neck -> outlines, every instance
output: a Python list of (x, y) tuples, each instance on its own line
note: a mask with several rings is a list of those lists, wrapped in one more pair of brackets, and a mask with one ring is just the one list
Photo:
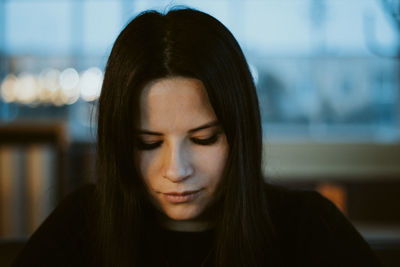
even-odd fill
[(212, 220), (204, 218), (200, 218), (188, 220), (174, 220), (170, 218), (161, 212), (159, 210), (156, 215), (158, 223), (164, 228), (170, 230), (174, 231), (187, 232), (200, 232), (209, 230), (213, 228), (214, 228), (214, 223)]
[(187, 232), (200, 232), (208, 230), (213, 228), (214, 225), (212, 223), (205, 221), (196, 221), (192, 220), (188, 221), (178, 221), (170, 219), (165, 219), (167, 220), (160, 220), (159, 222), (163, 228), (170, 230), (176, 231)]

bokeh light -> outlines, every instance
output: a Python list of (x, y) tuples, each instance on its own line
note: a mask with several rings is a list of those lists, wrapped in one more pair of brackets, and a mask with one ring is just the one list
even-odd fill
[(15, 84), (17, 79), (15, 75), (11, 74), (10, 74), (6, 76), (1, 85), (1, 95), (2, 99), (6, 102), (11, 102), (15, 101), (16, 98), (14, 90)]
[(103, 79), (103, 75), (102, 71), (98, 68), (96, 67), (92, 67), (85, 71), (81, 76), (81, 77), (79, 85), (80, 94), (83, 100), (87, 101), (88, 102), (95, 100), (99, 97), (101, 89)]
[(78, 85), (79, 81), (79, 75), (77, 71), (75, 69), (71, 68), (66, 68), (60, 75), (60, 85), (62, 89), (66, 90), (70, 90), (74, 88)]
[(79, 82), (79, 75), (77, 71), (75, 69), (71, 68), (66, 68), (60, 75), (61, 97), (63, 101), (60, 101), (64, 104), (72, 104), (76, 102), (78, 100), (79, 96), (79, 90), (78, 86)]
[(32, 74), (23, 72), (19, 75), (14, 87), (14, 90), (17, 102), (19, 102), (23, 104), (30, 104), (34, 103), (37, 99), (39, 88), (39, 82), (37, 78), (33, 75)]

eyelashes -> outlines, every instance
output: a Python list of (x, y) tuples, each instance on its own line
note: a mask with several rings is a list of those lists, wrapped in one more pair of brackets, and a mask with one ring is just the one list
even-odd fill
[(139, 139), (138, 141), (137, 139), (137, 148), (140, 150), (152, 150), (158, 148), (162, 143), (162, 141), (161, 141), (150, 143), (143, 142), (143, 141)]
[(217, 142), (219, 137), (219, 133), (217, 133), (208, 138), (203, 139), (197, 138), (191, 138), (191, 141), (196, 144), (201, 145), (211, 145)]
[[(218, 140), (220, 136), (221, 133), (216, 133), (211, 136), (207, 138), (201, 139), (203, 138), (190, 138), (191, 142), (195, 144), (204, 146), (211, 145), (215, 144)], [(163, 142), (164, 141), (150, 142), (144, 142), (142, 139), (138, 138), (137, 143), (137, 148), (140, 150), (152, 150), (157, 148), (161, 146)]]

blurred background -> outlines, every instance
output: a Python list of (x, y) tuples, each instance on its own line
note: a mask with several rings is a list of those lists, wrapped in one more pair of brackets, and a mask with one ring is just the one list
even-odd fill
[(206, 12), (216, 17), (227, 26), (238, 40), (246, 55), (257, 87), (262, 111), (265, 151), (264, 163), (266, 176), (269, 182), (296, 188), (317, 190), (333, 201), (356, 226), (387, 266), (400, 266), (400, 67), (400, 0), (199, 0), (195, 1), (125, 0), (0, 0), (0, 264), (9, 262), (24, 242), (65, 195), (86, 183), (95, 182), (96, 102), (99, 95), (106, 61), (116, 36), (134, 16), (147, 9), (163, 11), (177, 5), (186, 5)]

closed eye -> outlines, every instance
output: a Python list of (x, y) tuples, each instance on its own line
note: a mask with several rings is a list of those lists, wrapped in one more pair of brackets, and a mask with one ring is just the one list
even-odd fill
[(140, 150), (152, 150), (158, 148), (162, 143), (162, 141), (152, 142), (144, 142), (144, 141), (139, 139), (137, 142), (137, 148)]
[[(207, 138), (199, 138), (193, 137), (189, 139), (195, 144), (205, 146), (215, 144), (218, 140), (220, 136), (221, 132), (218, 132)], [(138, 150), (152, 150), (157, 148), (161, 146), (163, 142), (162, 140), (153, 142), (145, 142), (143, 139), (139, 138), (137, 140), (137, 146)]]
[(220, 133), (218, 133), (211, 136), (212, 137), (204, 138), (191, 138), (191, 141), (196, 144), (201, 145), (211, 145), (217, 142), (219, 137)]

